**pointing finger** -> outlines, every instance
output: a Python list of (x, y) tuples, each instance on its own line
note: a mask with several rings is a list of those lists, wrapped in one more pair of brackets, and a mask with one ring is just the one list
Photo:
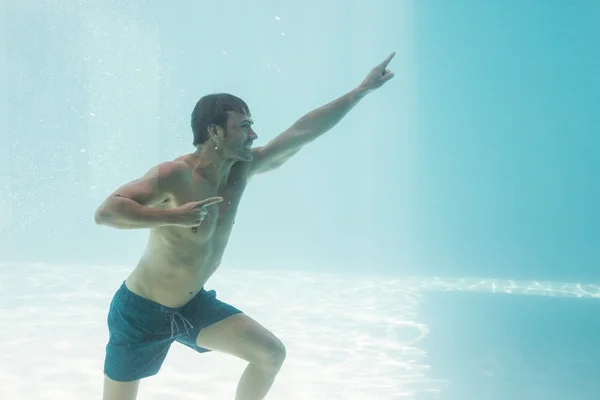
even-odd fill
[(387, 66), (395, 56), (395, 52), (393, 52), (378, 66), (381, 68), (386, 68)]
[(222, 197), (211, 197), (198, 202), (194, 207), (194, 209), (205, 207), (209, 206), (210, 205), (218, 203), (224, 200), (223, 199)]

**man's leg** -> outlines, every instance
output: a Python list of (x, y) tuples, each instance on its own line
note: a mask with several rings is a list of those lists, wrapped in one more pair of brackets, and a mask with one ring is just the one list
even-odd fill
[(135, 294), (123, 283), (114, 296), (111, 302), (107, 319), (109, 331), (109, 339), (107, 344), (104, 365), (104, 400), (135, 400), (137, 395), (140, 380), (158, 373), (173, 341), (170, 320), (162, 307)]
[(140, 381), (138, 380), (130, 382), (121, 382), (115, 381), (111, 379), (105, 375), (104, 379), (103, 400), (136, 400), (137, 395)]
[(245, 314), (239, 313), (230, 316), (214, 324), (202, 329), (196, 337), (196, 346), (203, 348), (233, 355), (249, 362), (239, 382), (236, 394), (236, 400), (259, 400), (264, 399), (284, 361), (286, 353), (283, 343), (273, 334), (257, 322)]

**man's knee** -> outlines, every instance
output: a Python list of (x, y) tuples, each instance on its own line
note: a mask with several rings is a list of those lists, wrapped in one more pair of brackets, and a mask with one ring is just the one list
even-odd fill
[(257, 360), (259, 365), (257, 365), (263, 369), (278, 371), (281, 367), (286, 357), (286, 346), (277, 338), (273, 338), (275, 339), (270, 340), (261, 353), (260, 360)]

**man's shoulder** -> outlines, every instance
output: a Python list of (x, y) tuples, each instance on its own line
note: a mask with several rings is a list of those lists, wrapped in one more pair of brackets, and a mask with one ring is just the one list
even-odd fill
[(193, 171), (191, 166), (182, 159), (178, 158), (179, 159), (165, 161), (159, 164), (155, 167), (159, 180), (163, 182), (171, 182), (174, 184), (184, 181), (186, 177), (189, 177)]

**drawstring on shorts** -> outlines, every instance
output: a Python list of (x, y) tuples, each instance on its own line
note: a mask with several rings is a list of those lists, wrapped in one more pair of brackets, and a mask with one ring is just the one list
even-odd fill
[(181, 332), (178, 324), (175, 317), (178, 316), (181, 321), (185, 330), (185, 332), (186, 336), (189, 332), (189, 329), (193, 329), (193, 326), (189, 320), (188, 320), (184, 317), (178, 312), (174, 312), (170, 314), (171, 332), (171, 338), (180, 336)]

